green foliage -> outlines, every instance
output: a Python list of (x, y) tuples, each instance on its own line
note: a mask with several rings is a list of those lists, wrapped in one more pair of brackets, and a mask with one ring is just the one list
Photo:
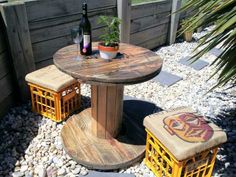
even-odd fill
[(190, 19), (191, 23), (189, 23), (184, 26), (185, 30), (183, 31), (187, 31), (192, 28), (196, 28), (210, 24), (215, 24), (214, 29), (207, 34), (201, 38), (198, 47), (203, 46), (205, 47), (202, 50), (192, 57), (196, 60), (206, 53), (208, 52), (219, 44), (222, 44), (223, 53), (218, 57), (215, 60), (212, 64), (216, 64), (216, 72), (212, 75), (214, 75), (218, 72), (220, 72), (217, 85), (213, 89), (219, 86), (223, 86), (228, 83), (236, 84), (236, 23), (236, 0), (191, 0), (180, 10), (186, 10), (192, 8), (199, 11)]
[(188, 1), (189, 3), (189, 0), (182, 0), (181, 5), (182, 7), (186, 5)]
[(150, 2), (161, 1), (159, 0), (132, 0), (132, 4), (136, 4), (141, 3)]
[(187, 30), (185, 30), (187, 26), (189, 26), (191, 23), (193, 19), (194, 18), (185, 18), (187, 19), (183, 19), (181, 22), (181, 25), (180, 32), (185, 32), (185, 31), (189, 32), (193, 32), (194, 31), (194, 27), (192, 25), (192, 28), (190, 28)]
[(98, 20), (98, 24), (102, 24), (105, 25), (105, 30), (104, 34), (100, 35), (100, 39), (104, 42), (105, 46), (113, 46), (115, 44), (119, 43), (119, 36), (120, 32), (119, 29), (119, 25), (121, 22), (121, 20), (119, 18), (110, 16), (100, 16)]

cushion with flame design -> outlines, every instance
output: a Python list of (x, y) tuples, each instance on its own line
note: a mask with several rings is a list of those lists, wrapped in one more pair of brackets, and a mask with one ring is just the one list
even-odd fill
[(227, 141), (227, 138), (225, 132), (217, 126), (211, 122), (206, 120), (205, 118), (192, 110), (191, 108), (186, 107), (184, 108), (178, 108), (174, 110), (170, 111), (165, 111), (148, 116), (144, 120), (144, 126), (155, 135), (158, 140), (161, 141), (164, 146), (175, 156), (178, 161), (183, 160), (188, 158), (198, 153), (210, 148), (214, 147)]

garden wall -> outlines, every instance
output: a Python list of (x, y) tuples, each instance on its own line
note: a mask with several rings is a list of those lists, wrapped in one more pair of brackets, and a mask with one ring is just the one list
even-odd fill
[(7, 49), (7, 45), (5, 37), (6, 36), (3, 22), (1, 16), (0, 19), (0, 93), (1, 91), (0, 98), (0, 117), (3, 116), (14, 103), (14, 91), (13, 80), (14, 80), (10, 65), (11, 65), (9, 54)]
[(144, 3), (136, 5), (132, 5), (131, 10), (131, 22), (130, 43), (151, 49), (167, 43), (168, 34), (170, 26), (170, 16), (172, 4), (170, 0), (163, 0), (161, 1), (148, 3)]

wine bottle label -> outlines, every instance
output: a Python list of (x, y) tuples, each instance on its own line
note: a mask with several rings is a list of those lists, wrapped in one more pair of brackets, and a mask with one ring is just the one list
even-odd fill
[(90, 43), (90, 35), (83, 35), (83, 48), (86, 49), (86, 52), (88, 47), (89, 47)]

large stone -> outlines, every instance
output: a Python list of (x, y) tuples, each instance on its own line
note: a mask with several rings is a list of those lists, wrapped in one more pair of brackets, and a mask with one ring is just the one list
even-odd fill
[(88, 170), (84, 167), (82, 167), (80, 173), (80, 175), (84, 176), (88, 174)]
[(27, 165), (23, 165), (23, 167), (22, 165), (20, 171), (23, 172), (27, 171), (28, 170), (28, 166)]
[(42, 166), (38, 166), (36, 172), (37, 170), (38, 176), (39, 177), (46, 177), (46, 169)]
[(54, 157), (53, 158), (53, 163), (54, 163), (59, 167), (63, 166), (63, 161), (56, 156)]
[(57, 173), (59, 175), (65, 175), (66, 174), (66, 170), (64, 168), (60, 168)]
[(72, 172), (75, 176), (76, 175), (80, 173), (81, 169), (82, 168), (77, 168), (79, 167), (75, 168)]
[(12, 172), (12, 177), (20, 177), (24, 176), (24, 173), (22, 172), (14, 172), (13, 174)]

